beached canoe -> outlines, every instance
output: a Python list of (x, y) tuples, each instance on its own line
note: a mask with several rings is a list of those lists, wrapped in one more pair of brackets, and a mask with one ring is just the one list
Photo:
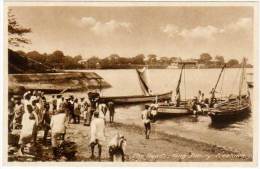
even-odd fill
[(166, 101), (171, 100), (172, 92), (173, 91), (171, 91), (166, 93), (155, 95), (148, 95), (150, 96), (141, 95), (123, 96), (102, 96), (100, 97), (100, 101), (106, 103), (110, 101), (114, 102), (116, 104), (127, 104), (138, 103), (142, 103), (155, 102), (157, 98), (157, 101)]

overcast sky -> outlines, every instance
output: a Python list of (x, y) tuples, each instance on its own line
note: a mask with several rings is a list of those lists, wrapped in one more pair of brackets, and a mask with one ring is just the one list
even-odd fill
[(202, 52), (209, 52), (212, 56), (219, 55), (223, 55), (226, 59), (235, 58), (240, 60), (245, 56), (251, 60), (253, 53), (253, 7), (48, 7), (44, 7), (10, 7), (20, 24), (24, 26), (32, 29), (32, 33), (26, 37), (31, 38), (32, 44), (28, 45), (24, 50), (28, 51), (35, 50), (41, 52), (51, 53), (55, 50), (62, 50), (64, 54), (74, 56), (79, 54), (85, 57), (95, 56), (104, 57), (114, 54), (118, 54), (125, 57), (131, 57), (140, 54), (155, 54), (159, 56), (190, 58), (197, 58)]

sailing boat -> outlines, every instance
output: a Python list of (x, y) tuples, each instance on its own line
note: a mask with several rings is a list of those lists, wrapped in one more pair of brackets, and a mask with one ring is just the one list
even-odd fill
[(159, 105), (157, 109), (157, 115), (160, 116), (166, 115), (175, 116), (180, 116), (185, 115), (192, 114), (191, 106), (189, 106), (187, 101), (181, 101), (181, 97), (180, 88), (182, 78), (182, 74), (185, 67), (185, 64), (183, 64), (181, 70), (178, 82), (176, 89), (176, 97), (175, 95), (176, 100), (176, 104), (159, 104)]
[(240, 78), (239, 89), (238, 96), (234, 98), (230, 98), (227, 101), (219, 103), (214, 106), (214, 108), (210, 108), (208, 114), (211, 118), (212, 122), (218, 122), (231, 121), (247, 116), (250, 111), (250, 99), (249, 95), (242, 95), (242, 90), (243, 86), (245, 83), (245, 58), (243, 61), (242, 72)]
[(149, 85), (147, 68), (145, 66), (144, 68), (140, 70), (136, 69), (141, 88), (143, 92), (143, 95), (139, 95), (121, 96), (101, 96), (100, 99), (101, 102), (105, 102), (106, 103), (110, 101), (114, 102), (116, 104), (124, 104), (143, 103), (153, 102), (162, 101), (171, 100), (172, 92), (172, 91), (166, 93), (158, 94), (153, 94), (151, 89)]

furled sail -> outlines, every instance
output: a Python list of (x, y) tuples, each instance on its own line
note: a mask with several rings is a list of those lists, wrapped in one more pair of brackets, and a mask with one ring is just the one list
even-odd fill
[(144, 68), (140, 70), (136, 69), (138, 76), (138, 77), (142, 91), (143, 91), (144, 95), (148, 96), (152, 94), (152, 90), (149, 87), (149, 79), (147, 69), (145, 66)]

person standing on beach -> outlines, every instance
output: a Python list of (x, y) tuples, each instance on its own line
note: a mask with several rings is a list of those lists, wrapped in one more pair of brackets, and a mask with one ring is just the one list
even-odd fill
[(76, 98), (74, 102), (74, 109), (75, 123), (80, 124), (80, 104), (78, 103), (78, 99)]
[(93, 114), (93, 120), (91, 122), (90, 137), (91, 135), (90, 141), (91, 153), (91, 157), (89, 158), (93, 159), (94, 157), (94, 151), (96, 144), (98, 147), (98, 156), (99, 162), (101, 159), (102, 145), (104, 144), (105, 140), (105, 124), (104, 119), (99, 117), (99, 112), (97, 111), (96, 110)]
[(115, 112), (114, 103), (111, 101), (108, 102), (109, 118), (111, 124), (112, 123), (114, 122), (114, 114)]
[(35, 130), (33, 132), (33, 140), (34, 144), (36, 144), (38, 131), (40, 129), (42, 121), (40, 113), (41, 113), (40, 110), (36, 104), (38, 101), (39, 100), (32, 100), (32, 103), (33, 113), (36, 114), (37, 118), (36, 116), (36, 122), (37, 120)]
[(89, 113), (89, 105), (87, 101), (85, 101), (82, 106), (82, 110), (83, 114), (84, 124), (82, 125), (87, 126), (87, 122)]
[(57, 109), (57, 98), (56, 100), (55, 95), (53, 95), (52, 98), (52, 112), (56, 111)]
[(42, 123), (44, 131), (43, 141), (45, 145), (47, 143), (47, 139), (48, 133), (50, 129), (50, 123), (51, 119), (50, 114), (49, 108), (50, 109), (49, 103), (45, 103), (43, 113), (43, 119)]
[(65, 136), (67, 123), (68, 123), (67, 118), (67, 117), (66, 113), (65, 108), (66, 110), (64, 102), (63, 104), (61, 104), (59, 109), (58, 110), (55, 115), (52, 116), (50, 124), (51, 132), (51, 138), (53, 153), (53, 158), (56, 159), (58, 158), (59, 152), (58, 147), (60, 144), (59, 145), (59, 140), (61, 140), (63, 141)]
[(37, 116), (35, 112), (33, 112), (33, 109), (31, 105), (29, 103), (26, 107), (26, 111), (23, 115), (22, 120), (22, 129), (20, 135), (19, 141), (20, 149), (18, 150), (18, 154), (21, 155), (25, 154), (24, 153), (24, 148), (27, 143), (31, 143), (32, 140), (34, 136), (32, 135), (36, 132), (34, 132), (37, 126)]
[(149, 137), (151, 129), (151, 112), (149, 108), (149, 105), (145, 105), (145, 110), (143, 110), (141, 114), (141, 118), (144, 124), (145, 129), (145, 133), (146, 139), (149, 139)]
[(100, 117), (104, 118), (105, 121), (106, 111), (107, 113), (107, 108), (106, 104), (102, 103), (101, 102), (98, 106), (99, 114), (100, 112)]
[(62, 103), (62, 95), (57, 95), (57, 110), (59, 110), (61, 106), (60, 106)]
[(70, 123), (72, 119), (74, 124), (76, 123), (76, 121), (74, 111), (74, 97), (72, 96), (70, 96), (68, 104), (69, 116), (69, 121)]
[(84, 110), (83, 106), (84, 108), (84, 102), (85, 98), (83, 97), (81, 98), (80, 99), (79, 105), (80, 109), (80, 118), (84, 119), (84, 115), (83, 114)]
[(16, 102), (14, 109), (14, 111), (13, 124), (12, 122), (13, 126), (12, 125), (13, 129), (15, 129), (19, 128), (19, 127), (21, 124), (22, 118), (24, 111), (23, 106), (20, 99), (17, 99)]

